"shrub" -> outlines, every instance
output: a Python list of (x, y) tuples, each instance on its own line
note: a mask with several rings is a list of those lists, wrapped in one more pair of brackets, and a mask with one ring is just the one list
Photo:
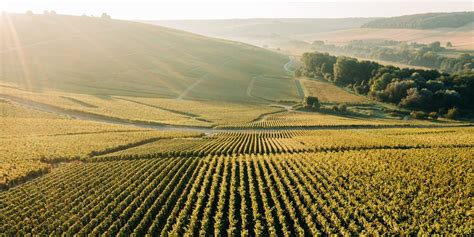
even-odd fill
[(438, 113), (436, 112), (430, 112), (428, 115), (429, 118), (433, 120), (437, 120), (438, 118)]
[(346, 112), (347, 110), (347, 106), (344, 104), (339, 104), (337, 107), (338, 111), (342, 112)]
[(410, 114), (411, 117), (415, 119), (426, 119), (428, 116), (429, 115), (422, 111), (412, 111)]
[(451, 119), (455, 119), (459, 117), (459, 109), (458, 109), (455, 107), (451, 108), (450, 108), (446, 114), (445, 117)]

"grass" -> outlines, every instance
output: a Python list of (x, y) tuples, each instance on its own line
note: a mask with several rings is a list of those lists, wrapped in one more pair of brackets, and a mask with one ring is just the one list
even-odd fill
[(148, 105), (170, 110), (193, 117), (199, 120), (207, 121), (213, 125), (219, 126), (222, 125), (226, 125), (246, 123), (253, 121), (263, 114), (279, 111), (282, 109), (251, 103), (253, 104), (247, 104), (223, 102), (218, 100), (216, 101), (178, 100), (173, 99), (157, 98), (124, 97), (123, 97), (120, 97), (129, 100), (134, 101)]
[(251, 91), (251, 95), (255, 97), (260, 98), (267, 100), (274, 101), (291, 101), (298, 102), (302, 100), (302, 99), (298, 91), (298, 89), (294, 79), (289, 77), (269, 76), (260, 76), (255, 78), (255, 82)]
[(320, 80), (303, 78), (301, 81), (309, 95), (318, 97), (321, 102), (336, 103), (359, 104), (365, 104), (370, 102), (363, 96), (357, 95), (349, 92), (330, 83)]
[(245, 93), (248, 83), (253, 75), (267, 74), (284, 75), (283, 65), (288, 61), (286, 56), (242, 43), (210, 38), (181, 31), (142, 23), (86, 17), (58, 15), (35, 15), (9, 14), (0, 19), (0, 33), (4, 42), (0, 46), (1, 69), (0, 80), (18, 85), (25, 89), (39, 91), (50, 89), (69, 92), (102, 95), (111, 95), (176, 98), (191, 85), (202, 80), (185, 98), (237, 101), (243, 102), (251, 100)]

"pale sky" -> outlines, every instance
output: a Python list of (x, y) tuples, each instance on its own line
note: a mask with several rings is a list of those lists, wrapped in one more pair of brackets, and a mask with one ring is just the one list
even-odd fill
[(99, 15), (105, 11), (114, 18), (121, 19), (148, 20), (191, 19), (218, 19), (241, 18), (330, 18), (353, 17), (382, 17), (431, 12), (474, 11), (474, 1), (470, 0), (443, 0), (428, 1), (424, 0), (401, 0), (397, 1), (389, 0), (370, 1), (324, 0), (307, 1), (281, 0), (242, 0), (238, 1), (232, 0), (206, 1), (172, 0), (0, 0), (0, 10), (15, 13), (23, 13), (30, 9), (35, 13), (41, 13), (45, 10), (55, 10), (58, 14), (79, 15)]

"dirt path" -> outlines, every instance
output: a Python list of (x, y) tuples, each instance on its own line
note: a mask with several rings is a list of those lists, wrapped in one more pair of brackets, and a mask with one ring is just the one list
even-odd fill
[(292, 74), (294, 73), (294, 71), (290, 69), (290, 65), (293, 64), (296, 59), (294, 56), (289, 56), (289, 61), (283, 66), (284, 70)]
[(254, 76), (249, 83), (249, 85), (248, 85), (246, 93), (248, 97), (254, 97), (251, 94), (251, 93), (253, 89), (254, 84), (256, 80), (257, 76)]

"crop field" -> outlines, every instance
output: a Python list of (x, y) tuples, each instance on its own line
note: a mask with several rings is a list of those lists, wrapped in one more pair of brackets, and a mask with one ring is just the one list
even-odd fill
[(202, 157), (210, 155), (268, 154), (335, 151), (381, 149), (407, 149), (453, 147), (474, 147), (474, 128), (443, 128), (427, 130), (410, 128), (408, 129), (394, 129), (366, 130), (362, 129), (352, 130), (330, 130), (312, 131), (298, 130), (239, 132), (221, 132), (211, 136), (200, 138), (188, 138), (162, 139), (139, 146), (91, 158), (91, 160), (99, 161), (129, 159), (148, 159), (179, 156), (184, 157)]
[(300, 79), (305, 88), (309, 95), (315, 96), (322, 102), (336, 103), (359, 104), (365, 104), (369, 102), (367, 99), (362, 96), (351, 93), (333, 85), (328, 82), (324, 82), (319, 80), (313, 79)]
[[(307, 112), (292, 111), (288, 112), (271, 114), (261, 117), (261, 119), (250, 122), (250, 123), (231, 125), (217, 126), (221, 128), (303, 128), (314, 127), (329, 128), (344, 127), (348, 128), (353, 127), (361, 127), (368, 126), (366, 127), (399, 126), (434, 125), (434, 123), (427, 121), (405, 121), (398, 119), (367, 118), (361, 117), (342, 116), (312, 112)], [(436, 125), (442, 126), (444, 123), (437, 123)], [(450, 125), (452, 123), (446, 123), (446, 125)]]
[(454, 48), (461, 50), (470, 50), (474, 49), (474, 43), (469, 39), (473, 34), (472, 26), (464, 30), (442, 29), (423, 30), (419, 29), (395, 29), (357, 28), (343, 30), (305, 35), (299, 38), (308, 42), (314, 41), (314, 39), (328, 41), (329, 43), (340, 44), (346, 44), (353, 40), (391, 40), (413, 42), (424, 43), (428, 44), (435, 41), (440, 41), (443, 45), (448, 41), (453, 43)]
[(297, 102), (302, 100), (305, 97), (299, 93), (296, 82), (293, 78), (287, 77), (263, 76), (259, 76), (261, 77), (256, 77), (253, 86), (249, 92), (252, 96), (272, 101), (290, 101)]
[(158, 108), (135, 103), (117, 98), (107, 96), (102, 97), (78, 94), (70, 94), (54, 92), (33, 93), (20, 90), (11, 89), (2, 91), (4, 95), (13, 97), (51, 106), (69, 111), (77, 111), (91, 115), (95, 115), (124, 120), (168, 124), (190, 126), (211, 126), (206, 122), (193, 119), (186, 115), (175, 113)]
[[(203, 127), (221, 126), (243, 124), (251, 122), (266, 114), (282, 111), (283, 109), (255, 103), (242, 104), (241, 103), (201, 101), (195, 100), (182, 100), (162, 98), (154, 98), (110, 96), (96, 96), (48, 91), (39, 93), (35, 92), (30, 92), (13, 88), (2, 88), (0, 91), (0, 98), (4, 97), (28, 103), (35, 107), (47, 105), (68, 112), (78, 112), (83, 114), (127, 121), (132, 122), (137, 122), (186, 126)], [(294, 84), (294, 80), (290, 81)]]
[(259, 117), (264, 114), (272, 113), (283, 110), (282, 109), (268, 106), (263, 106), (260, 104), (250, 104), (232, 103), (207, 101), (185, 100), (181, 100), (157, 98), (124, 97), (119, 97), (131, 101), (168, 110), (177, 113), (192, 117), (199, 120), (206, 121), (217, 126), (247, 123), (257, 119)]
[(162, 158), (126, 161), (114, 161), (70, 164), (21, 187), (0, 193), (2, 203), (1, 212), (5, 221), (0, 231), (7, 234), (30, 233), (37, 235), (66, 233), (82, 235), (103, 233), (109, 235), (184, 235), (278, 235), (380, 233), (455, 233), (463, 235), (472, 234), (470, 191), (473, 180), (469, 170), (474, 165), (472, 160), (473, 148), (433, 148), (413, 150), (379, 150), (269, 155), (215, 156), (200, 158)]
[(136, 145), (161, 139), (184, 137), (200, 136), (200, 132), (164, 131), (156, 131), (141, 129), (136, 127), (110, 124), (72, 119), (20, 106), (3, 100), (0, 104), (0, 188), (5, 188), (29, 177), (36, 176), (48, 172), (54, 163), (65, 161), (76, 160), (96, 154), (106, 153)]

